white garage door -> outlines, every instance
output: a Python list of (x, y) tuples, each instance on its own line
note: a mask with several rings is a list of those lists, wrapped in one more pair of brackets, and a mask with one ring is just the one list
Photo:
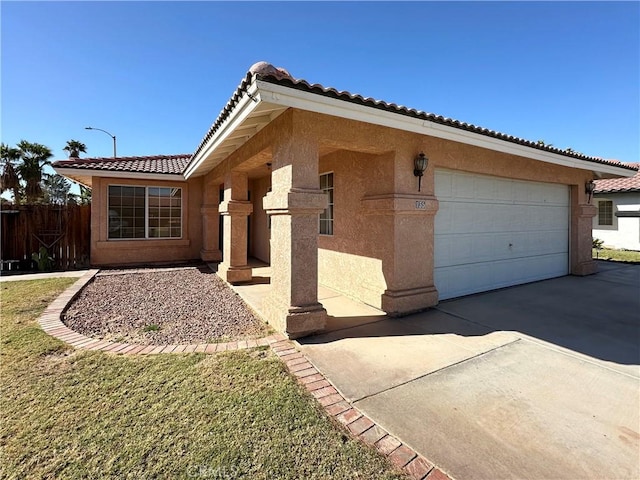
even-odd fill
[(569, 267), (568, 251), (569, 237), (569, 188), (565, 185), (520, 181), (446, 170), (435, 170), (435, 194), (439, 201), (439, 208), (435, 221), (435, 284), (441, 300), (523, 283), (566, 275)]

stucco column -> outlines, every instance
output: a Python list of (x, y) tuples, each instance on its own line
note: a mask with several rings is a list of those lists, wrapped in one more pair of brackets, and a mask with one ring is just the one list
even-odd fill
[(247, 262), (247, 247), (248, 231), (247, 218), (254, 208), (248, 198), (248, 179), (246, 172), (231, 172), (226, 174), (224, 184), (225, 190), (224, 199), (219, 206), (219, 214), (223, 216), (223, 259), (218, 268), (218, 275), (230, 283), (238, 283), (252, 280), (252, 271)]
[(386, 244), (386, 255), (383, 259), (383, 271), (387, 288), (382, 296), (381, 309), (391, 316), (400, 315), (428, 308), (438, 303), (438, 293), (434, 285), (434, 221), (438, 208), (438, 201), (434, 196), (427, 194), (394, 193), (363, 197), (362, 206), (365, 215), (376, 216), (376, 221), (385, 223), (389, 232), (388, 237), (375, 239)]
[(578, 196), (575, 191), (578, 187), (572, 187), (571, 236), (571, 274), (580, 276), (589, 275), (597, 272), (597, 264), (592, 258), (592, 230), (593, 218), (597, 213), (597, 208), (591, 204), (578, 204), (577, 201)]
[(423, 174), (421, 191), (418, 191), (418, 180), (413, 173), (415, 156), (421, 151), (429, 153), (429, 149), (422, 145), (414, 145), (406, 143), (386, 159), (387, 193), (367, 194), (361, 201), (362, 211), (375, 222), (382, 225), (387, 234), (374, 240), (382, 244), (382, 269), (386, 285), (384, 292), (381, 297), (381, 309), (391, 316), (397, 316), (421, 310), (436, 305), (438, 301), (438, 293), (434, 283), (434, 223), (439, 204), (434, 195), (434, 168), (430, 165)]
[(263, 308), (269, 322), (291, 338), (297, 338), (325, 329), (326, 311), (318, 301), (317, 295), (318, 283), (318, 216), (328, 205), (327, 195), (319, 189), (317, 143), (306, 139), (288, 136), (273, 146), (272, 189), (263, 199), (263, 207), (271, 219), (271, 294), (264, 300)]
[(203, 203), (200, 210), (202, 221), (202, 247), (200, 256), (203, 261), (220, 261), (222, 257), (219, 242), (219, 184), (205, 184), (203, 195)]

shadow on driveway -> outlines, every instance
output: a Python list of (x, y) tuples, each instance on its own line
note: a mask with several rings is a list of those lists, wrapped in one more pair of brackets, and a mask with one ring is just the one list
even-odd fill
[(388, 431), (458, 480), (514, 479), (640, 479), (640, 266), (600, 262), (600, 273), (587, 277), (564, 277), (447, 301), (427, 311), (397, 319), (387, 319), (299, 340), (302, 351), (353, 404)]
[[(500, 331), (517, 332), (601, 360), (627, 365), (640, 365), (640, 265), (621, 264), (599, 261), (599, 273), (586, 277), (568, 276), (445, 301), (433, 309), (401, 318), (389, 318), (357, 327), (347, 328), (300, 340), (301, 345), (321, 344), (351, 338), (439, 335), (481, 336)], [(339, 325), (340, 318), (333, 321)]]

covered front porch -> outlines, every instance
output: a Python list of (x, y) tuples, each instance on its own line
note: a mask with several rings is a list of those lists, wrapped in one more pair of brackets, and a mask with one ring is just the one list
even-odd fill
[[(259, 303), (254, 306), (269, 323), (292, 339), (353, 323), (353, 317), (389, 314), (393, 316), (424, 309), (437, 303), (432, 266), (433, 218), (437, 209), (431, 178), (422, 192), (412, 193), (416, 188), (413, 172), (414, 152), (421, 149), (420, 139), (393, 135), (383, 129), (291, 109), (282, 113), (230, 154), (215, 160), (203, 160), (203, 199), (202, 210), (203, 260), (219, 262), (218, 275), (232, 285), (252, 284), (251, 291), (262, 293)], [(339, 307), (335, 314), (325, 310), (338, 298), (360, 301), (365, 312), (343, 315)], [(268, 275), (249, 260), (251, 256), (270, 264)], [(424, 253), (414, 257), (405, 253), (418, 250)], [(269, 277), (269, 288), (260, 278)], [(359, 129), (359, 136), (348, 133)]]
[[(348, 297), (323, 285), (318, 285), (317, 298), (327, 313), (324, 332), (330, 332), (345, 329), (379, 321), (387, 318), (385, 312)], [(231, 287), (261, 318), (266, 319), (264, 308), (264, 301), (271, 293), (271, 266), (263, 261), (250, 257), (248, 263), (252, 271), (252, 280), (241, 284), (231, 285)], [(211, 263), (209, 267), (215, 270), (217, 266)]]

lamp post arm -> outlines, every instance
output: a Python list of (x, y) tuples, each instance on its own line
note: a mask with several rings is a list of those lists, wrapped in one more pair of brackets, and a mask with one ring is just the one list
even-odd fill
[(103, 129), (94, 127), (85, 127), (85, 129), (90, 130), (97, 130), (102, 132), (110, 136), (113, 140), (113, 157), (116, 158), (116, 136), (111, 134), (111, 133)]

